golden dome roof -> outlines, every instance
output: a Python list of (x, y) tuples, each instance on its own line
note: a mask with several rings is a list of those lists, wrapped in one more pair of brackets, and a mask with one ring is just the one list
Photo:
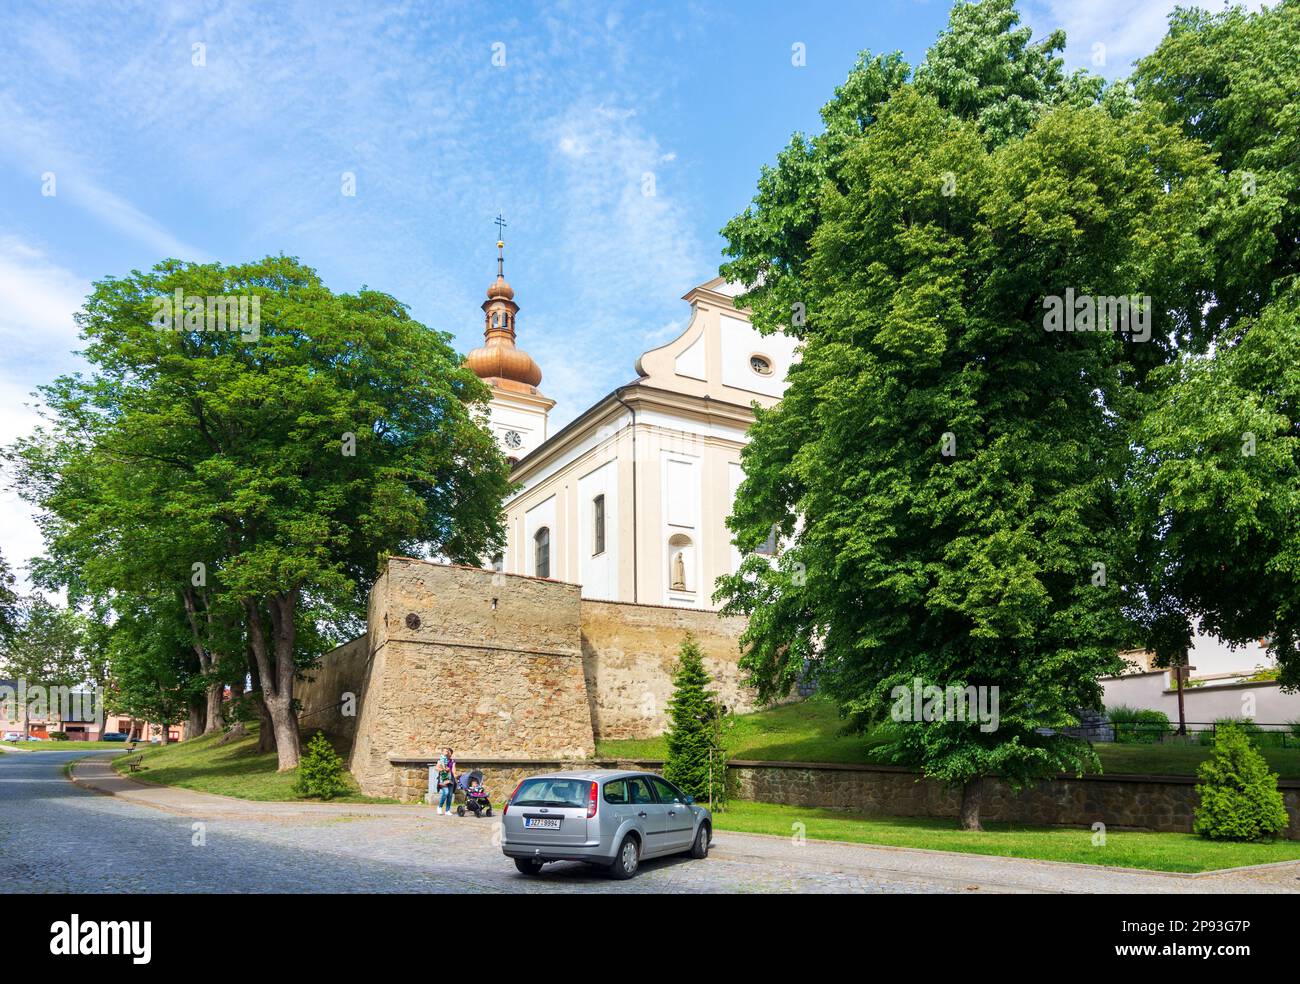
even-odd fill
[(519, 307), (514, 301), (514, 291), (503, 276), (503, 242), (498, 241), (498, 275), (487, 291), (487, 298), (482, 305), (485, 316), (485, 344), (469, 352), (465, 364), (478, 376), (508, 389), (525, 390), (538, 386), (542, 377), (541, 369), (529, 354), (515, 346), (515, 320)]
[(479, 378), (508, 380), (534, 387), (540, 384), (542, 376), (540, 368), (528, 353), (515, 347), (508, 339), (499, 336), (489, 339), (487, 345), (471, 350), (465, 363)]
[(488, 299), (499, 299), (512, 300), (514, 296), (513, 290), (503, 276), (499, 275), (494, 283), (490, 285), (487, 291), (487, 295)]

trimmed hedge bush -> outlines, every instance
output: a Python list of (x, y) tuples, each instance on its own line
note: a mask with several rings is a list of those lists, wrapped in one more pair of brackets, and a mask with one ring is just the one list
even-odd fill
[(1278, 775), (1268, 770), (1266, 762), (1251, 742), (1246, 730), (1236, 723), (1228, 723), (1219, 728), (1212, 756), (1199, 766), (1197, 792), (1201, 801), (1195, 812), (1194, 832), (1209, 839), (1251, 841), (1273, 837), (1290, 823), (1282, 795), (1277, 786)]

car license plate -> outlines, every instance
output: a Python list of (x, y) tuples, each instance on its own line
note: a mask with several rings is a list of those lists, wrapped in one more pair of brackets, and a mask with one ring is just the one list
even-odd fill
[(558, 830), (561, 825), (561, 818), (549, 818), (524, 817), (524, 827), (534, 829), (547, 829)]

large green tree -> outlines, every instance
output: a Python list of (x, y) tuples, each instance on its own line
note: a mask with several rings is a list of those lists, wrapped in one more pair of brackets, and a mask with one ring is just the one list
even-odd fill
[(1281, 670), (1280, 681), (1287, 688), (1300, 688), (1300, 357), (1300, 285), (1293, 283), (1256, 318), (1245, 319), (1220, 340), (1213, 355), (1189, 353), (1158, 373), (1159, 386), (1142, 420), (1140, 442), (1144, 452), (1136, 483), (1150, 540), (1161, 557), (1158, 582), (1164, 595), (1175, 600), (1208, 631), (1242, 645), (1265, 639)]
[[(12, 450), (24, 493), (46, 510), (45, 532), (52, 551), (79, 560), (88, 586), (146, 599), (169, 591), (185, 613), (191, 648), (207, 653), (200, 672), (219, 681), (223, 651), (244, 639), (255, 665), (283, 769), (295, 767), (300, 749), (292, 696), (295, 674), (345, 628), (353, 629), (364, 612), (363, 595), (384, 555), (427, 551), (468, 563), (496, 548), (502, 536), (500, 504), (508, 488), (508, 468), (477, 413), (489, 393), (451, 348), (448, 337), (413, 320), (402, 304), (381, 292), (333, 293), (310, 268), (284, 256), (233, 266), (166, 261), (145, 272), (98, 282), (79, 317), (91, 374), (63, 378), (42, 389), (50, 425)], [(257, 298), (259, 321), (243, 330), (217, 330), (203, 321), (203, 298)], [(186, 298), (169, 325), (159, 323), (164, 298)]]
[(1278, 662), (1284, 687), (1300, 687), (1300, 532), (1296, 520), (1300, 494), (1300, 382), (1295, 354), (1300, 350), (1300, 310), (1295, 276), (1300, 268), (1300, 22), (1300, 5), (1287, 0), (1254, 13), (1234, 7), (1215, 14), (1194, 10), (1176, 10), (1166, 39), (1137, 68), (1133, 85), (1144, 106), (1208, 147), (1215, 165), (1216, 189), (1194, 230), (1205, 246), (1207, 289), (1195, 297), (1203, 311), (1203, 326), (1152, 379), (1144, 405), (1131, 491), (1146, 585), (1143, 617), (1148, 643), (1158, 653), (1170, 627), (1176, 642), (1193, 619), (1233, 643), (1251, 645), (1264, 638)]
[[(774, 330), (795, 303), (805, 315), (803, 351), (780, 406), (760, 413), (744, 456), (746, 475), (731, 522), (741, 548), (754, 550), (776, 526), (787, 546), (775, 566), (753, 557), (719, 587), (727, 610), (750, 615), (745, 663), (765, 696), (785, 691), (808, 659), (846, 712), (864, 722), (885, 722), (896, 759), (963, 787), (966, 825), (977, 828), (984, 776), (997, 773), (1015, 782), (1096, 765), (1088, 746), (1057, 733), (1100, 702), (1099, 676), (1118, 669), (1117, 649), (1132, 641), (1123, 586), (1135, 578), (1127, 500), (1119, 493), (1130, 470), (1134, 390), (1185, 331), (1185, 312), (1205, 276), (1204, 244), (1195, 230), (1215, 181), (1209, 155), (1176, 126), (1129, 102), (1096, 102), (1083, 81), (1067, 87), (1049, 54), (1013, 59), (1004, 2), (955, 7), (952, 43), (942, 39), (930, 56), (962, 64), (930, 64), (875, 105), (869, 122), (822, 170), (835, 178), (804, 189), (812, 217), (803, 255), (753, 233), (780, 224), (761, 188), (754, 207), (727, 227), (733, 273), (754, 284), (759, 326)], [(1069, 333), (1045, 331), (1044, 302), (1069, 290), (1085, 296), (1148, 296), (1149, 337), (1115, 330)], [(1001, 721), (989, 732), (966, 720), (896, 721), (894, 688), (920, 686), (998, 688)], [(1039, 95), (1013, 114), (994, 112), (995, 99), (956, 98), (977, 80), (1003, 92), (1008, 71), (1034, 71)], [(974, 20), (989, 33), (984, 40), (966, 37)], [(996, 52), (1019, 65), (998, 67)]]
[[(807, 290), (805, 284), (813, 234), (821, 222), (826, 197), (843, 190), (846, 152), (873, 126), (884, 104), (913, 74), (899, 51), (886, 54), (861, 53), (856, 66), (821, 111), (824, 131), (811, 138), (797, 132), (777, 157), (775, 165), (762, 167), (753, 204), (724, 227), (729, 259), (722, 273), (752, 289), (740, 300), (754, 309), (754, 324), (764, 331), (785, 330), (798, 337), (815, 328), (806, 321)], [(1060, 103), (1087, 104), (1101, 95), (1104, 81), (1081, 72), (1066, 77), (1059, 53), (1065, 46), (1064, 34), (1058, 31), (1035, 43), (1030, 28), (1021, 26), (1012, 0), (983, 0), (953, 5), (949, 25), (915, 73), (915, 87), (957, 117), (974, 123), (989, 146), (1022, 134), (1042, 111)]]

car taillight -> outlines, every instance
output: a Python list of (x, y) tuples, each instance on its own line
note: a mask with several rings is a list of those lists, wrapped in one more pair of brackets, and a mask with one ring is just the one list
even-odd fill
[(595, 817), (597, 811), (598, 783), (592, 782), (590, 786), (589, 801), (586, 815), (588, 819)]
[(514, 790), (506, 801), (502, 808), (501, 813), (503, 817), (506, 815), (510, 804), (522, 785), (523, 779), (517, 784)]

